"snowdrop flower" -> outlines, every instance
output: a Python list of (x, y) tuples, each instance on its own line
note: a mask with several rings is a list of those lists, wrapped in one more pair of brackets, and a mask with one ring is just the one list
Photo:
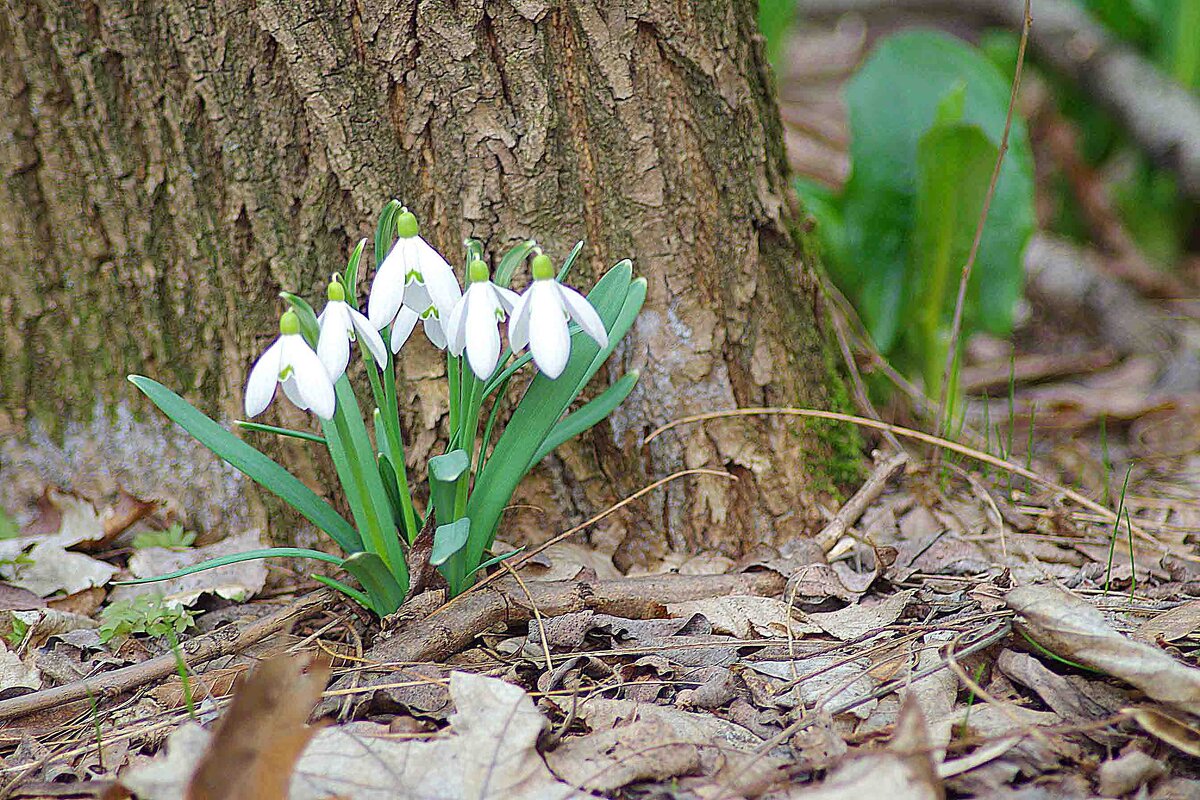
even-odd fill
[(468, 287), (462, 299), (456, 306), (447, 321), (446, 330), (450, 352), (456, 356), (461, 356), (465, 348), (470, 366), (478, 378), (486, 381), (495, 372), (501, 348), (498, 326), (513, 309), (519, 298), (514, 292), (496, 285), (491, 281), (486, 263), (478, 259), (471, 262), (468, 268)]
[(539, 253), (532, 261), (533, 282), (515, 304), (509, 325), (509, 339), (514, 352), (528, 344), (534, 362), (547, 377), (555, 379), (563, 372), (570, 356), (570, 337), (568, 329), (568, 317), (574, 320), (602, 348), (607, 347), (608, 337), (602, 321), (594, 308), (582, 295), (556, 280), (553, 265), (549, 257)]
[(264, 411), (274, 397), (277, 385), (281, 383), (285, 394), (301, 410), (310, 410), (323, 420), (331, 419), (334, 413), (336, 402), (333, 384), (325, 367), (300, 333), (299, 318), (289, 309), (280, 318), (280, 335), (258, 360), (250, 372), (245, 393), (244, 407), (248, 418), (252, 418)]
[(424, 320), (426, 333), (435, 345), (443, 349), (446, 343), (442, 325), (461, 298), (461, 289), (448, 262), (420, 236), (416, 217), (405, 209), (397, 217), (396, 225), (399, 238), (380, 266), (368, 298), (368, 318), (377, 330), (393, 324), (391, 345), (394, 353), (406, 341), (418, 318)]
[(380, 370), (384, 369), (387, 359), (387, 353), (381, 336), (369, 320), (345, 301), (345, 288), (336, 276), (328, 285), (327, 294), (328, 302), (318, 319), (320, 330), (316, 352), (331, 379), (335, 381), (345, 372), (349, 359), (351, 341), (359, 339), (371, 354)]

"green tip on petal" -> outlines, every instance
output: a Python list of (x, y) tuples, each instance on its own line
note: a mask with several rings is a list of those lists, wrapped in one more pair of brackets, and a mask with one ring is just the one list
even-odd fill
[(279, 325), (281, 335), (294, 335), (300, 333), (300, 323), (298, 317), (294, 311), (289, 309), (281, 315)]
[(328, 300), (332, 302), (345, 302), (345, 289), (342, 283), (337, 280), (333, 280), (328, 284), (327, 293)]
[(489, 269), (486, 263), (480, 259), (476, 259), (471, 261), (468, 267), (468, 278), (471, 283), (489, 281)]
[(406, 210), (396, 216), (396, 227), (398, 236), (402, 238), (409, 238), (417, 236), (419, 231), (419, 227), (415, 215)]
[(540, 253), (532, 259), (531, 267), (534, 280), (542, 280), (554, 278), (555, 274), (553, 263), (551, 259), (544, 254)]

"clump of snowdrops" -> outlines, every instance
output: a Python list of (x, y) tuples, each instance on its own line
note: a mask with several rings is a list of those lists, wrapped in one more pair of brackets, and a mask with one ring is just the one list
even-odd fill
[[(452, 595), (467, 589), (482, 570), (513, 554), (490, 552), (504, 510), (523, 477), (552, 450), (606, 418), (631, 391), (638, 375), (630, 372), (576, 410), (569, 409), (630, 328), (645, 299), (646, 281), (634, 278), (628, 259), (613, 266), (585, 297), (564, 283), (583, 243), (579, 243), (559, 267), (531, 240), (510, 249), (491, 270), (479, 242), (466, 241), (463, 286), (447, 259), (421, 237), (417, 217), (394, 200), (383, 209), (375, 234), (376, 272), (362, 313), (356, 295), (365, 240), (358, 242), (343, 272), (332, 274), (320, 314), (304, 299), (285, 291), (279, 334), (250, 370), (243, 402), (248, 419), (261, 415), (279, 393), (320, 420), (322, 435), (245, 421), (237, 425), (260, 434), (293, 437), (328, 449), (353, 520), (346, 519), (281, 465), (213, 421), (169, 389), (146, 377), (134, 375), (129, 379), (169, 417), (223, 459), (284, 500), (334, 540), (345, 556), (300, 548), (267, 548), (227, 556), (149, 580), (162, 580), (239, 561), (271, 557), (301, 557), (333, 563), (349, 575), (348, 582), (314, 575), (381, 616), (396, 610), (409, 592), (410, 558), (420, 551), (444, 575)], [(419, 323), (430, 343), (446, 352), (449, 407), (446, 450), (424, 464), (427, 502), (419, 509), (406, 459), (394, 364)], [(374, 403), (365, 419), (346, 370), (355, 348), (363, 359)], [(530, 281), (521, 295), (509, 287), (527, 263)], [(412, 547), (420, 535), (432, 536), (431, 547)]]

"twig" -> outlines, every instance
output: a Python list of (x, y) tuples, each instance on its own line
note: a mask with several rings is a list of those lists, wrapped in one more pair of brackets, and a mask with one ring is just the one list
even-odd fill
[[(102, 673), (95, 676), (0, 702), (0, 720), (22, 716), (83, 699), (91, 695), (106, 697), (119, 694), (176, 672), (177, 667), (176, 656), (171, 652), (131, 666)], [(320, 591), (301, 598), (287, 608), (256, 621), (243, 628), (231, 631), (227, 626), (183, 643), (181, 649), (186, 662), (193, 666), (241, 651), (296, 621), (305, 615), (328, 604), (332, 598), (328, 592)]]
[[(945, 436), (950, 415), (949, 403), (950, 387), (957, 356), (968, 286), (981, 243), (991, 204), (994, 197), (1004, 159), (1008, 149), (1010, 135), (1032, 21), (1030, 10), (1030, 0), (1025, 0), (1022, 29), (1004, 128), (995, 163), (978, 221), (969, 253), (961, 273), (940, 390), (940, 410), (937, 431), (940, 436)], [(939, 454), (934, 454), (936, 463)]]
[[(728, 417), (767, 415), (782, 415), (817, 418), (846, 422), (873, 429), (888, 430), (897, 435), (958, 453), (1017, 475), (1063, 496), (1100, 515), (1109, 522), (1116, 522), (1115, 512), (1076, 491), (1048, 479), (1030, 469), (967, 446), (926, 433), (879, 421), (842, 413), (822, 410), (778, 407), (753, 407), (700, 414), (679, 418), (661, 426), (644, 438), (643, 444), (648, 443), (664, 432), (681, 425)], [(1133, 529), (1134, 534), (1165, 552), (1167, 548), (1154, 537), (1136, 525)]]
[(868, 478), (858, 490), (839, 510), (834, 517), (815, 537), (815, 541), (823, 550), (828, 551), (837, 543), (846, 532), (865, 512), (868, 506), (881, 495), (888, 482), (909, 460), (908, 454), (902, 451), (891, 456), (877, 465)]

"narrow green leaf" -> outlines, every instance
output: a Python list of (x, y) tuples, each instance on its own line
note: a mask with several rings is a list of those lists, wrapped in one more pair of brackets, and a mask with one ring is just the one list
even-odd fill
[(356, 577), (365, 589), (377, 614), (384, 616), (393, 612), (402, 604), (407, 590), (407, 578), (403, 580), (404, 586), (399, 582), (382, 559), (373, 553), (364, 552), (353, 555), (342, 562), (342, 567)]
[(319, 435), (308, 432), (240, 420), (236, 420), (234, 424), (243, 429), (257, 432), (274, 434), (285, 437), (294, 438), (325, 445), (325, 439)]
[(535, 240), (528, 240), (520, 243), (505, 253), (495, 271), (493, 281), (496, 285), (508, 288), (516, 271), (525, 260), (536, 245)]
[(345, 552), (350, 553), (363, 549), (361, 539), (353, 526), (310, 489), (280, 465), (227, 431), (179, 396), (161, 384), (144, 376), (132, 375), (128, 379), (166, 415), (219, 457), (280, 498), (320, 529), (332, 537)]
[(554, 426), (526, 468), (526, 472), (538, 463), (560, 445), (586, 431), (606, 418), (633, 390), (639, 377), (639, 372), (635, 370), (627, 374), (613, 384), (601, 394), (561, 420)]
[(313, 574), (309, 576), (316, 581), (340, 592), (369, 611), (374, 612), (375, 610), (368, 595), (341, 582), (329, 577), (317, 574)]
[(468, 573), (467, 578), (471, 577), (480, 571), (506, 560), (524, 551), (526, 549), (524, 546), (499, 555), (495, 556), (483, 561)]
[(112, 585), (130, 585), (151, 583), (165, 581), (232, 564), (248, 561), (279, 557), (304, 558), (322, 561), (340, 566), (345, 562), (343, 558), (315, 550), (302, 548), (274, 547), (247, 551), (215, 558), (168, 573), (151, 577), (121, 581), (114, 581)]
[(377, 269), (389, 252), (396, 235), (395, 218), (402, 207), (398, 200), (392, 199), (382, 209), (379, 216), (374, 239), (374, 261)]
[(357, 282), (360, 269), (361, 257), (368, 239), (364, 238), (358, 242), (349, 259), (343, 277), (347, 303), (352, 307), (357, 309)]
[(440, 566), (464, 547), (468, 539), (470, 530), (470, 518), (464, 517), (453, 522), (438, 526), (434, 533), (434, 539), (429, 562), (434, 566)]
[(559, 271), (556, 279), (560, 282), (564, 282), (567, 278), (575, 263), (584, 245), (584, 240), (579, 240), (568, 255)]
[(297, 315), (300, 324), (301, 332), (310, 346), (315, 349), (319, 338), (319, 325), (316, 312), (306, 300), (290, 292), (281, 291), (279, 296), (286, 301)]

